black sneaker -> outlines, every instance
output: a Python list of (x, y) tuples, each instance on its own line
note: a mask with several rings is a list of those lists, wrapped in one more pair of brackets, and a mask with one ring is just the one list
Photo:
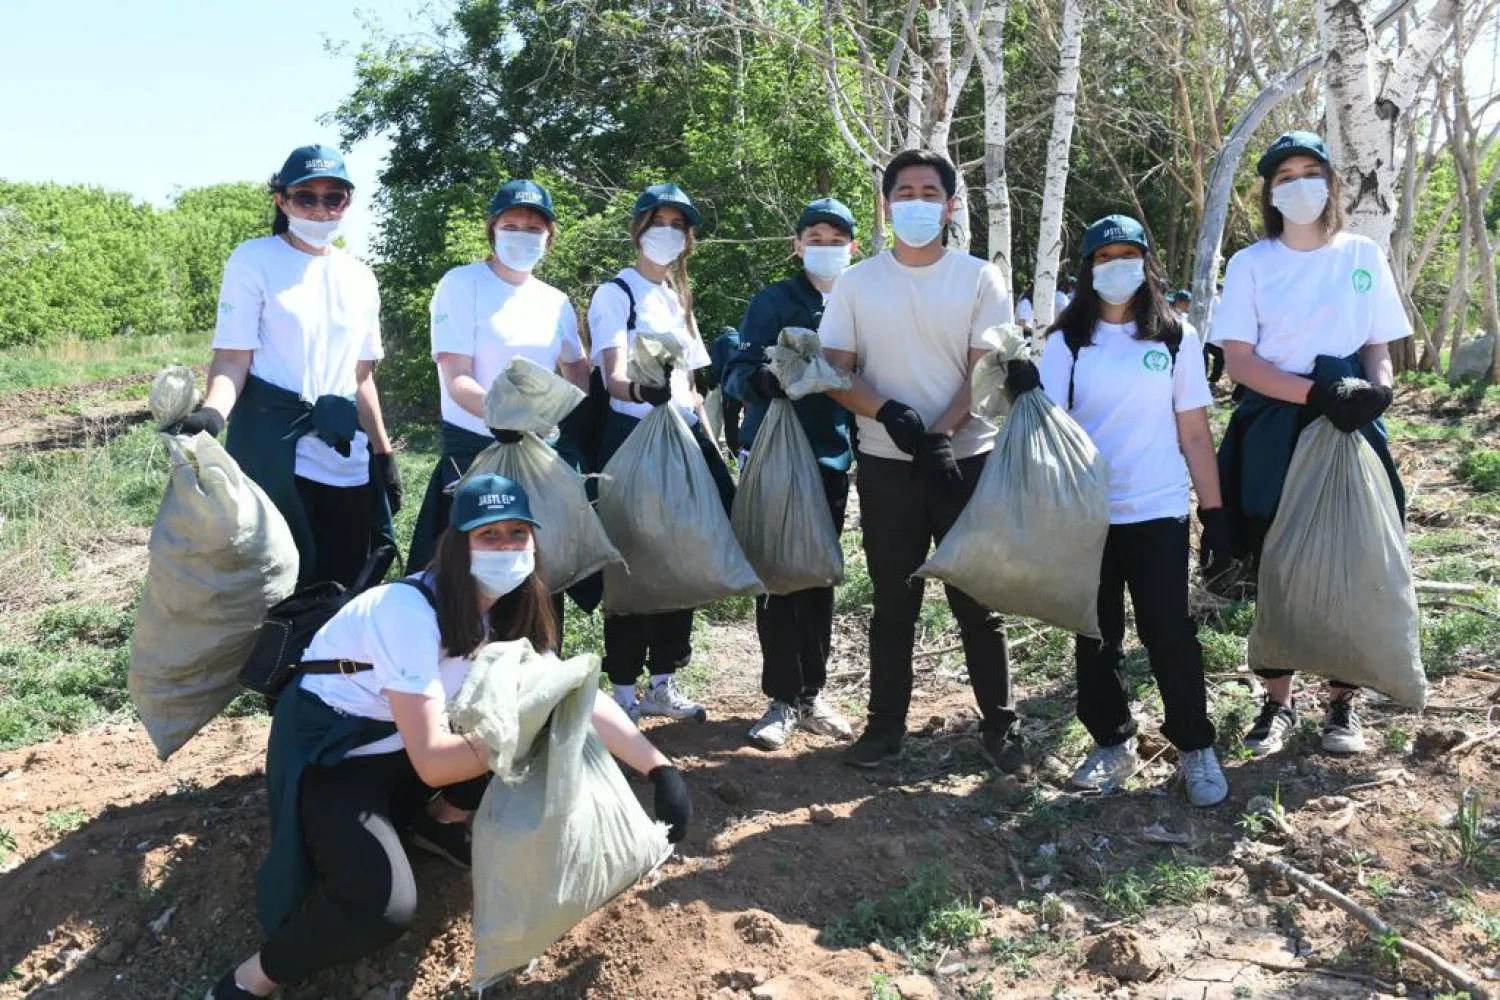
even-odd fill
[(1031, 765), (1029, 748), (1026, 740), (1016, 729), (1004, 733), (993, 730), (983, 730), (980, 735), (981, 753), (992, 766), (1003, 773), (1012, 774), (1026, 770)]
[(1251, 751), (1254, 757), (1259, 758), (1278, 752), (1295, 731), (1298, 719), (1294, 706), (1282, 706), (1268, 695), (1264, 699), (1262, 708), (1254, 724), (1242, 741), (1244, 746)]
[(235, 978), (234, 970), (230, 970), (206, 995), (204, 1000), (262, 1000), (262, 998), (240, 987)]
[(1353, 697), (1335, 699), (1329, 706), (1321, 731), (1321, 743), (1323, 750), (1333, 753), (1347, 754), (1360, 753), (1366, 751), (1366, 743), (1363, 733), (1363, 725), (1353, 707)]
[(464, 822), (443, 823), (425, 814), (414, 821), (407, 832), (411, 845), (444, 860), (463, 870), (471, 869), (472, 837)]
[(863, 768), (873, 768), (900, 756), (904, 734), (875, 726), (867, 726), (862, 735), (844, 753), (842, 758), (847, 765)]

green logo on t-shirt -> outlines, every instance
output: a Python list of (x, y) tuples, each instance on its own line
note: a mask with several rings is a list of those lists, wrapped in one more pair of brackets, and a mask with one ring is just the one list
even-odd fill
[(1352, 283), (1355, 291), (1362, 294), (1367, 293), (1373, 288), (1373, 276), (1369, 270), (1362, 268), (1356, 268), (1352, 275)]
[(1147, 351), (1143, 358), (1143, 364), (1145, 368), (1151, 371), (1159, 372), (1167, 370), (1170, 364), (1170, 359), (1168, 353), (1154, 349)]

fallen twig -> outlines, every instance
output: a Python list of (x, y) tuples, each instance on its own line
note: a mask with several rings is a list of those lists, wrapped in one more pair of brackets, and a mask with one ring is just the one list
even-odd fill
[(1471, 595), (1480, 593), (1482, 588), (1476, 585), (1468, 584), (1421, 580), (1416, 580), (1413, 588), (1419, 593), (1445, 593)]
[(1346, 795), (1353, 792), (1369, 790), (1403, 782), (1406, 777), (1405, 772), (1398, 772), (1378, 779), (1352, 784), (1341, 789), (1335, 794)]
[(1457, 755), (1465, 752), (1500, 735), (1500, 728), (1495, 728), (1486, 733), (1473, 736), (1455, 745), (1446, 751), (1446, 755)]
[(1276, 962), (1249, 956), (1225, 955), (1209, 952), (1208, 957), (1221, 961), (1238, 962), (1255, 965), (1272, 972), (1295, 973), (1310, 975), (1323, 975), (1360, 982), (1385, 992), (1394, 992), (1394, 986), (1375, 977), (1318, 966), (1301, 966)]
[(1479, 981), (1477, 977), (1428, 948), (1400, 935), (1391, 926), (1348, 896), (1319, 879), (1274, 856), (1242, 861), (1246, 867), (1256, 867), (1275, 875), (1331, 903), (1364, 925), (1373, 936), (1392, 942), (1397, 950), (1441, 975), (1458, 988), (1468, 992), (1472, 1000), (1496, 1000), (1495, 994)]
[(913, 661), (939, 656), (962, 650), (963, 646), (961, 642), (942, 647), (915, 652), (912, 657)]
[(1500, 683), (1500, 674), (1498, 674), (1473, 668), (1465, 668), (1458, 672), (1462, 676), (1494, 683)]
[(1500, 613), (1470, 603), (1444, 600), (1420, 601), (1420, 608), (1440, 608), (1468, 612), (1495, 619), (1500, 619)]

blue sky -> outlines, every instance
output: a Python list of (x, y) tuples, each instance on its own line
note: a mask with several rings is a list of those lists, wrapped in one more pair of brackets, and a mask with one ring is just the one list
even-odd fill
[[(53, 0), (0, 0), (0, 163), (0, 178), (98, 184), (162, 204), (174, 187), (194, 187), (228, 180), (266, 180), (293, 147), (312, 141), (338, 142), (335, 129), (317, 124), (353, 86), (353, 50), (364, 36), (358, 16), (372, 17), (394, 32), (414, 28), (420, 0)], [(357, 187), (373, 192), (385, 142), (373, 140), (349, 151), (348, 165)], [(375, 220), (356, 203), (346, 227), (352, 250), (364, 251)], [(335, 57), (324, 50), (324, 38), (352, 43), (349, 52)]]

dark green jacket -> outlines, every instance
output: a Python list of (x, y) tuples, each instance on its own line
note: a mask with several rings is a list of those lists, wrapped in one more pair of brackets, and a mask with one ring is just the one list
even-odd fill
[[(775, 344), (781, 330), (787, 327), (818, 328), (823, 314), (823, 296), (809, 281), (803, 271), (792, 278), (777, 282), (757, 292), (749, 303), (740, 327), (741, 348), (730, 360), (725, 372), (723, 387), (725, 394), (745, 402), (744, 424), (740, 433), (742, 448), (749, 449), (770, 401), (756, 393), (750, 384), (750, 374), (767, 361), (766, 348)], [(820, 464), (836, 471), (848, 472), (853, 456), (850, 441), (851, 414), (828, 395), (820, 393), (793, 402), (793, 407)]]

